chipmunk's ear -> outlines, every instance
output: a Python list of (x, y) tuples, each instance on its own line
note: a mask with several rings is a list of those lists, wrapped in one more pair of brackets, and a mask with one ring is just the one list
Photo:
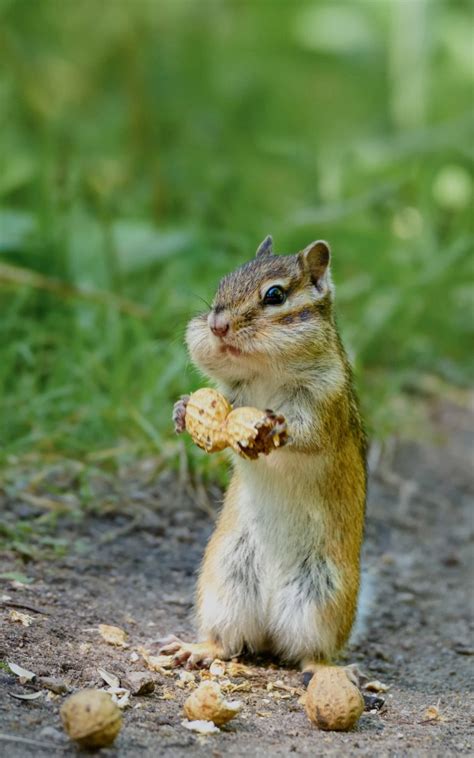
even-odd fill
[(319, 240), (313, 242), (299, 253), (299, 258), (304, 270), (308, 271), (315, 286), (321, 291), (325, 290), (327, 283), (327, 274), (330, 261), (330, 248), (328, 243), (323, 240)]
[(273, 251), (273, 240), (271, 235), (268, 235), (261, 243), (257, 249), (256, 253), (256, 257), (266, 256), (267, 255), (271, 255)]

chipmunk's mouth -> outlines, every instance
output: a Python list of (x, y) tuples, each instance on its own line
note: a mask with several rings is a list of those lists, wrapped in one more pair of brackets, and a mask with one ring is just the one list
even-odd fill
[(239, 357), (243, 355), (243, 351), (231, 345), (223, 345), (221, 348), (221, 352), (227, 354), (229, 354), (234, 357)]

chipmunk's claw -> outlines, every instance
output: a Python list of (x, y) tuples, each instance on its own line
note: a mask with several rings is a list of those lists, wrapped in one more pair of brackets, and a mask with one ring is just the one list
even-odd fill
[(279, 415), (270, 410), (265, 410), (265, 417), (255, 425), (256, 434), (253, 438), (252, 445), (239, 443), (241, 457), (253, 460), (258, 458), (259, 454), (267, 455), (287, 442), (288, 438), (286, 427), (286, 419), (281, 415)]
[(163, 638), (157, 640), (154, 644), (158, 645), (159, 654), (166, 655), (171, 655), (177, 652), (184, 643), (179, 638), (174, 635), (170, 634)]
[(185, 426), (186, 410), (190, 395), (184, 395), (174, 404), (172, 417), (174, 425), (175, 431), (177, 434), (181, 433), (185, 431)]
[[(287, 425), (286, 420), (283, 415), (277, 414), (270, 409), (265, 409), (266, 417), (263, 426), (265, 432), (264, 437), (267, 438), (270, 444), (270, 449), (283, 446), (288, 440)], [(278, 444), (275, 444), (275, 438), (278, 438)]]

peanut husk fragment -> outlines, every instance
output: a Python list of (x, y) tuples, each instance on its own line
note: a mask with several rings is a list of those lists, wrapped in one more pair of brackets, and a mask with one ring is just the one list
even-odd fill
[(111, 625), (105, 624), (99, 624), (99, 633), (101, 636), (108, 644), (119, 647), (126, 647), (126, 638), (127, 636), (125, 631), (119, 627)]
[(204, 681), (199, 686), (187, 699), (184, 704), (184, 711), (187, 718), (191, 721), (211, 721), (218, 726), (225, 724), (237, 715), (241, 711), (242, 704), (237, 701), (226, 701), (218, 683), (214, 681)]
[(220, 732), (220, 730), (212, 721), (200, 720), (183, 720), (181, 723), (183, 727), (191, 731), (197, 732), (198, 734), (206, 736)]

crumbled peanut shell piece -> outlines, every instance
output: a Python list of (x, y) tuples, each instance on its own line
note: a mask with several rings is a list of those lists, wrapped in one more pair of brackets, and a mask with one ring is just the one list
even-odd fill
[(239, 701), (226, 701), (218, 683), (213, 681), (204, 681), (199, 686), (187, 699), (184, 704), (184, 710), (185, 714), (190, 721), (200, 720), (211, 721), (218, 726), (225, 724), (233, 718), (240, 712), (242, 705)]

